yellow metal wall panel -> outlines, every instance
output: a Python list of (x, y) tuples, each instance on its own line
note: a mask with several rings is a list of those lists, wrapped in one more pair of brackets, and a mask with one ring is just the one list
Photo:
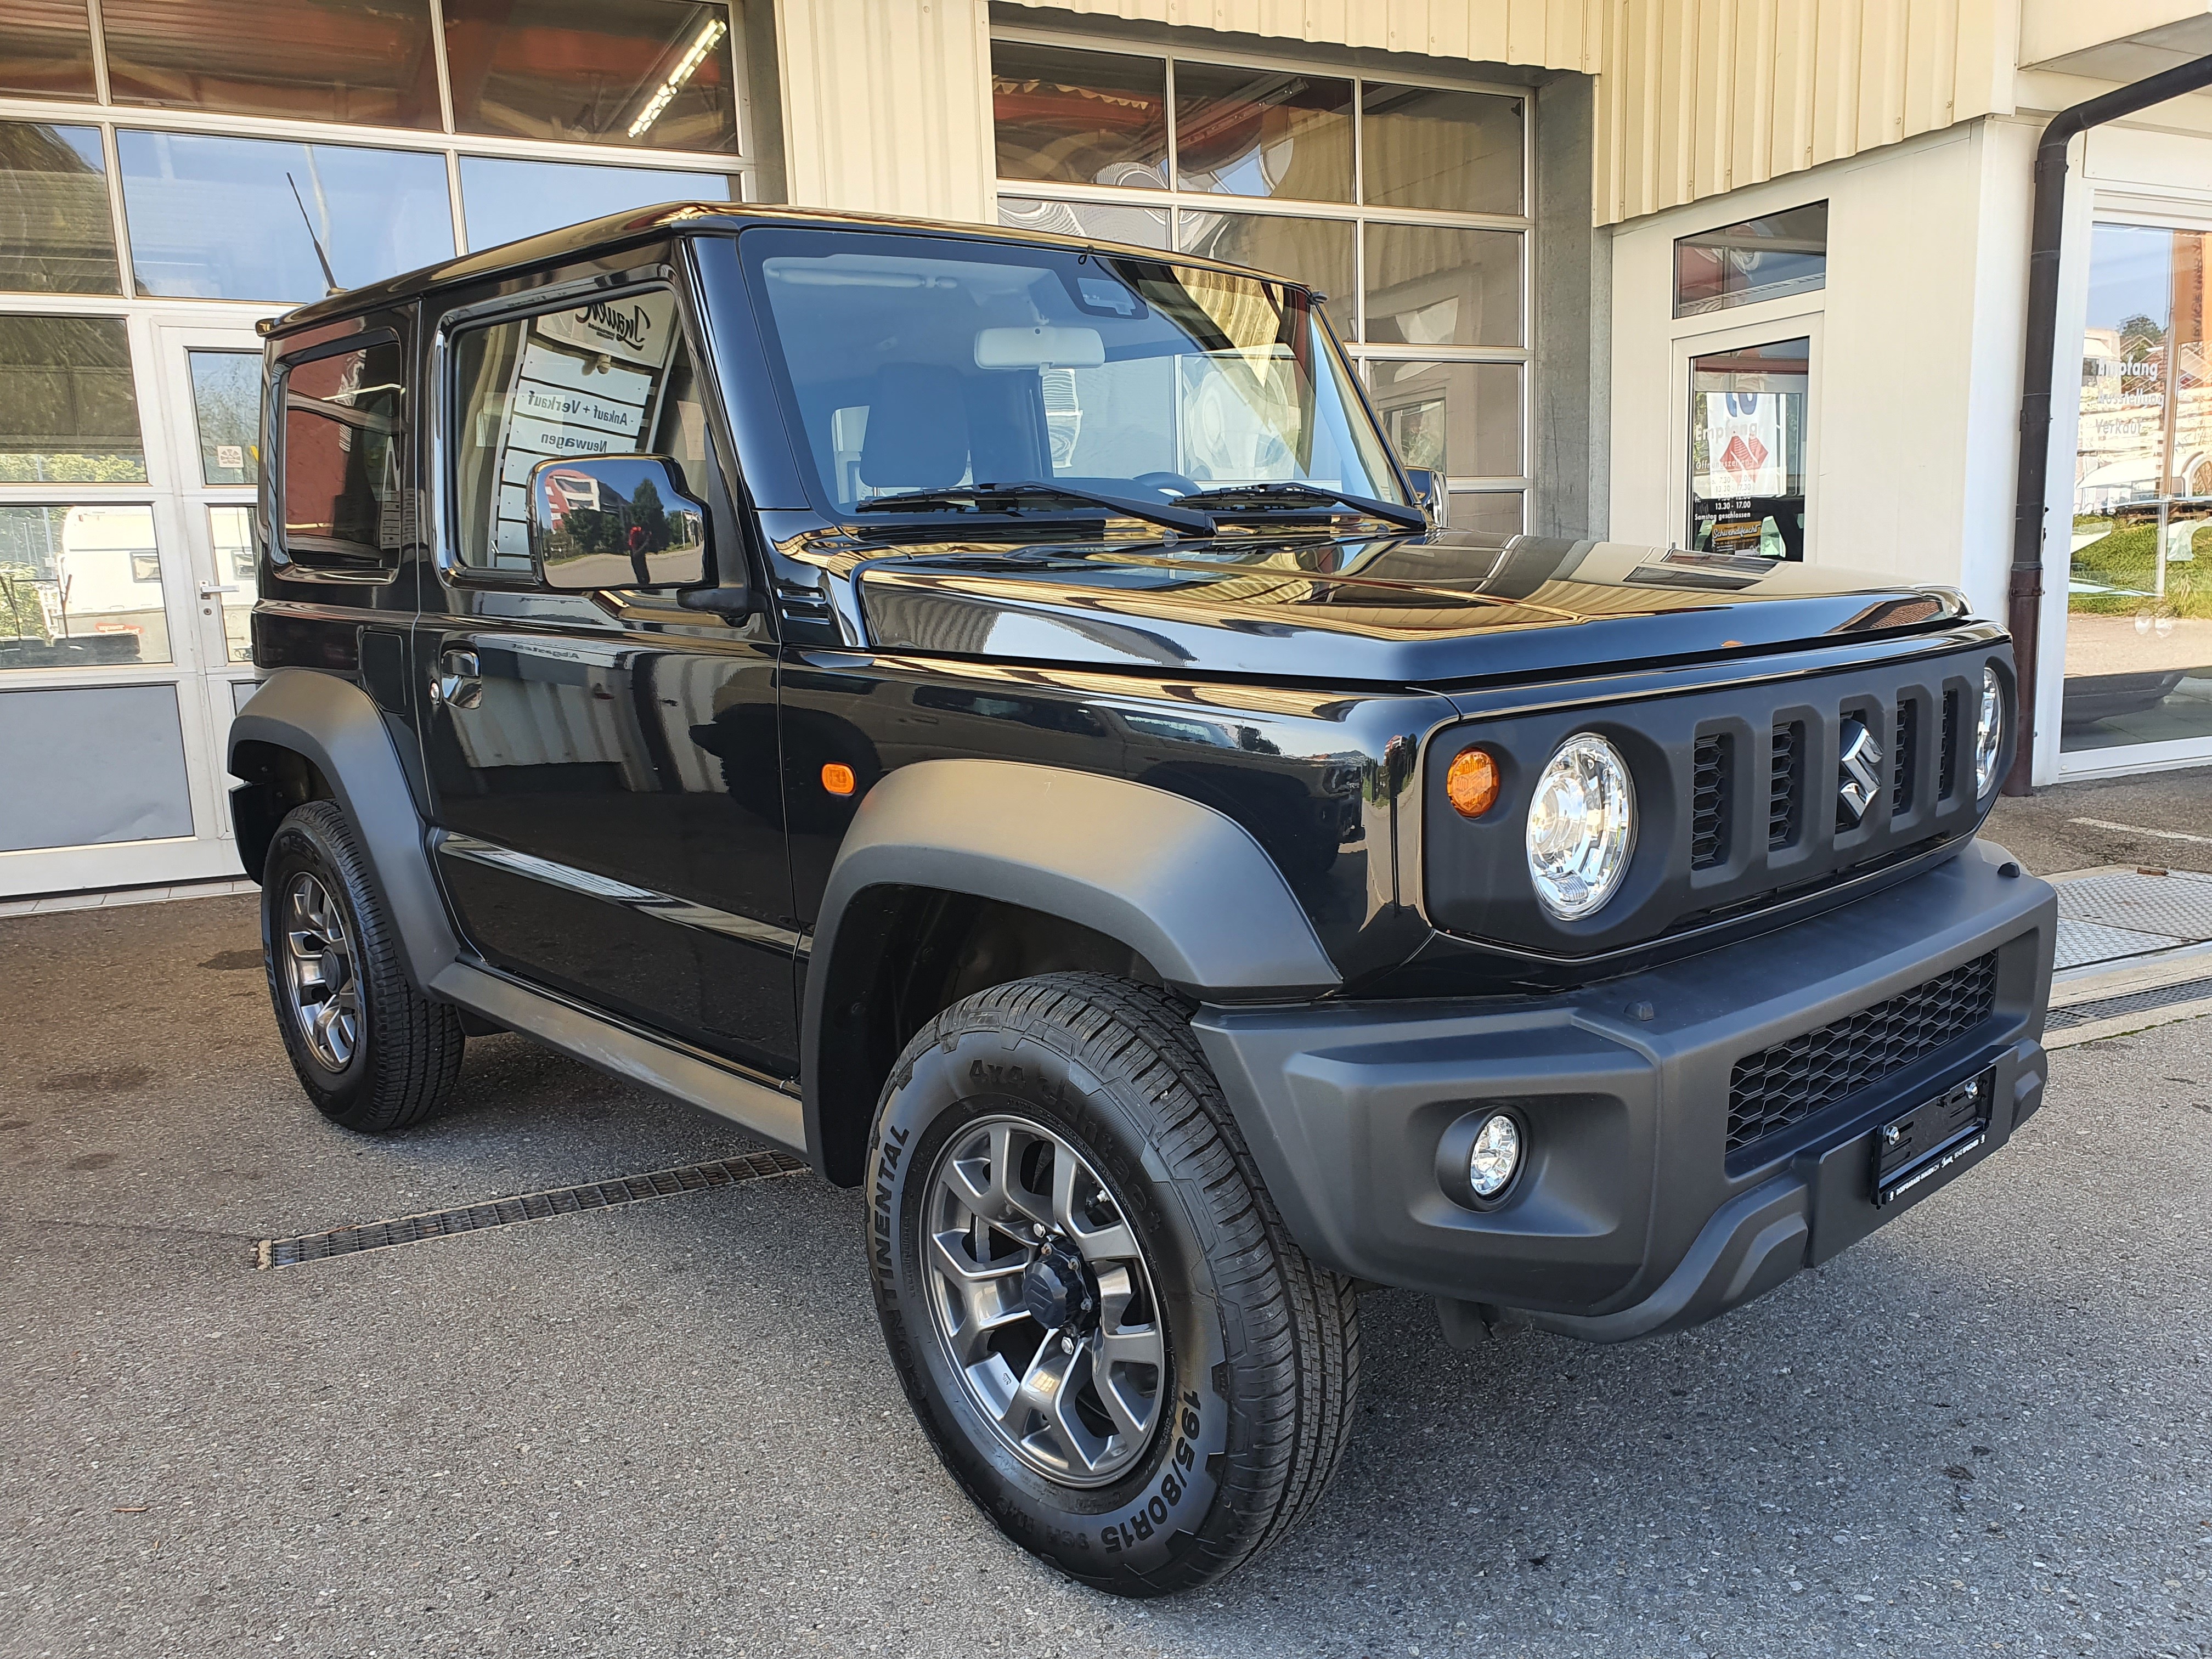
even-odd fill
[(1604, 0), (1018, 0), (1065, 12), (1294, 40), (1407, 52), (1454, 60), (1505, 63), (1595, 73)]
[(793, 203), (966, 221), (989, 220), (994, 162), (991, 120), (988, 12), (982, 0), (780, 0), (775, 9), (783, 93), (787, 187)]

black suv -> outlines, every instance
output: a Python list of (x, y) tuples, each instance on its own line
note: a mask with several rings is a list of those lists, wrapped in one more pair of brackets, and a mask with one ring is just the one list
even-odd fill
[(255, 692), (232, 728), (234, 817), (247, 870), (262, 882), (269, 980), (284, 1042), (314, 1103), (349, 1129), (403, 1129), (452, 1094), (465, 1036), (506, 1029), (726, 1116), (866, 1196), (868, 1256), (891, 1361), (945, 1465), (1011, 1537), (1089, 1583), (1140, 1595), (1196, 1585), (1250, 1559), (1312, 1508), (1346, 1441), (1360, 1367), (1358, 1292), (1386, 1285), (1434, 1296), (1450, 1340), (1519, 1324), (1607, 1342), (1682, 1328), (1765, 1292), (1990, 1155), (2040, 1102), (2054, 899), (1977, 832), (2008, 757), (2016, 688), (2007, 638), (1948, 589), (1748, 556), (1441, 527), (1432, 480), (1397, 461), (1315, 295), (1279, 279), (1181, 255), (990, 229), (718, 205), (674, 206), (604, 220), (316, 302), (269, 325)]

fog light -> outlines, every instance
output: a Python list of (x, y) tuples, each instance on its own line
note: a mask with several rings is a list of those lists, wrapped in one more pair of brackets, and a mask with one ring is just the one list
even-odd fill
[(1468, 1176), (1470, 1187), (1478, 1198), (1493, 1199), (1510, 1183), (1517, 1170), (1522, 1152), (1522, 1136), (1515, 1120), (1504, 1113), (1492, 1114), (1481, 1123), (1475, 1134), (1469, 1156)]

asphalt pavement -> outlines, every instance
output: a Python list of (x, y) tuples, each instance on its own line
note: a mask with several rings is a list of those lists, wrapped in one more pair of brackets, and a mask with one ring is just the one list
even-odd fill
[(2212, 1655), (2212, 1021), (2176, 1024), (2056, 1054), (2048, 1106), (2002, 1154), (1821, 1269), (1700, 1331), (1617, 1349), (1528, 1334), (1465, 1353), (1442, 1346), (1428, 1305), (1395, 1292), (1367, 1298), (1364, 1405), (1340, 1478), (1308, 1529), (1213, 1592), (1139, 1606), (1073, 1588), (998, 1537), (949, 1482), (912, 1423), (881, 1352), (861, 1264), (861, 1200), (807, 1176), (691, 1194), (264, 1272), (252, 1242), (729, 1156), (745, 1145), (732, 1129), (505, 1037), (471, 1042), (459, 1106), (404, 1137), (365, 1140), (325, 1125), (300, 1097), (271, 1025), (249, 897), (0, 920), (0, 1655), (958, 1655), (1389, 1656)]
[(2043, 787), (2031, 797), (1998, 798), (1984, 833), (2009, 848), (2031, 872), (2042, 876), (2107, 866), (2146, 864), (2195, 871), (2212, 871), (2212, 769), (2200, 767)]

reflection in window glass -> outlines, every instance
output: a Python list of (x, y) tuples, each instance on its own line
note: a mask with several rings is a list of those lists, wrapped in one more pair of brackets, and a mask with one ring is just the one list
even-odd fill
[(246, 484), (258, 482), (259, 469), (259, 402), (263, 356), (254, 352), (195, 349), (188, 352), (196, 422), (200, 450), (203, 482), (209, 485)]
[(1353, 227), (1349, 222), (1250, 214), (1203, 212), (1185, 209), (1181, 216), (1181, 232), (1184, 250), (1289, 277), (1340, 300), (1348, 317), (1353, 276)]
[(2097, 224), (2093, 234), (2087, 328), (2083, 341), (2061, 738), (2065, 751), (2212, 737), (2212, 370), (2207, 370), (2212, 347), (2212, 233), (2137, 225)]
[(1349, 81), (1306, 76), (1292, 71), (1251, 70), (1183, 61), (1176, 67), (1176, 167), (1180, 188), (1218, 193), (1346, 202), (1352, 199), (1353, 179), (1352, 84)]
[(252, 660), (250, 621), (256, 594), (256, 552), (252, 536), (252, 510), (243, 506), (219, 505), (208, 507), (210, 542), (219, 585), (233, 589), (221, 595), (228, 660), (235, 664)]
[(119, 289), (104, 160), (98, 128), (0, 120), (0, 291), (117, 294)]
[(1451, 477), (1515, 477), (1522, 473), (1521, 368), (1520, 364), (1376, 361), (1367, 364), (1371, 398), (1397, 453), (1407, 466), (1428, 468)]
[(84, 0), (9, 0), (7, 24), (0, 32), (0, 93), (93, 100), (96, 94), (88, 13)]
[(125, 325), (120, 319), (0, 315), (0, 483), (88, 482), (137, 483), (148, 478)]
[(133, 268), (141, 295), (301, 301), (322, 297), (333, 285), (317, 255), (319, 240), (337, 288), (353, 288), (452, 256), (453, 246), (444, 158), (435, 153), (124, 130), (117, 132)]
[(1448, 494), (1445, 517), (1449, 527), (1456, 531), (1472, 531), (1492, 535), (1511, 536), (1523, 533), (1523, 495), (1520, 492), (1486, 492), (1452, 491)]
[(1167, 209), (1084, 202), (1059, 202), (1001, 196), (998, 203), (1000, 223), (1018, 229), (1091, 238), (1164, 250), (1170, 246)]
[(1168, 179), (1164, 60), (996, 40), (991, 48), (998, 173), (1001, 178), (1164, 188)]
[(1362, 134), (1364, 200), (1370, 205), (1515, 215), (1523, 212), (1522, 100), (1492, 94), (1436, 88), (1370, 84), (1364, 88)]
[(1804, 558), (1805, 452), (1810, 341), (1801, 337), (1696, 357), (1691, 361), (1689, 548), (1692, 550), (1756, 555), (1800, 561)]
[(1366, 340), (1419, 345), (1517, 346), (1522, 343), (1521, 235), (1516, 232), (1371, 224), (1365, 228)]
[(143, 504), (0, 507), (0, 668), (47, 668), (123, 664), (165, 664), (172, 659), (151, 507)]
[(377, 125), (434, 129), (442, 125), (428, 0), (228, 0), (179, 6), (175, 0), (102, 0), (101, 18), (112, 97), (118, 103)]
[(454, 344), (454, 374), (460, 418), (451, 460), (461, 560), (472, 566), (525, 573), (530, 570), (527, 494), (531, 471), (538, 463), (556, 458), (650, 452), (671, 456), (689, 481), (703, 476), (709, 452), (702, 404), (680, 335), (675, 295), (654, 289), (582, 309), (567, 309), (467, 331)]
[(286, 371), (283, 438), (283, 551), (295, 562), (325, 566), (374, 563), (395, 557), (412, 530), (403, 490), (402, 405), (399, 349), (387, 343), (294, 364)]
[(736, 199), (736, 180), (720, 173), (544, 162), (469, 156), (460, 160), (465, 216), (471, 249), (480, 250), (629, 210), (673, 202)]
[(455, 126), (459, 131), (657, 149), (735, 153), (738, 139), (729, 8), (688, 0), (444, 0), (443, 11)]
[(1675, 241), (1675, 316), (1683, 318), (1824, 288), (1829, 204), (1823, 200), (1790, 210), (1747, 220)]

